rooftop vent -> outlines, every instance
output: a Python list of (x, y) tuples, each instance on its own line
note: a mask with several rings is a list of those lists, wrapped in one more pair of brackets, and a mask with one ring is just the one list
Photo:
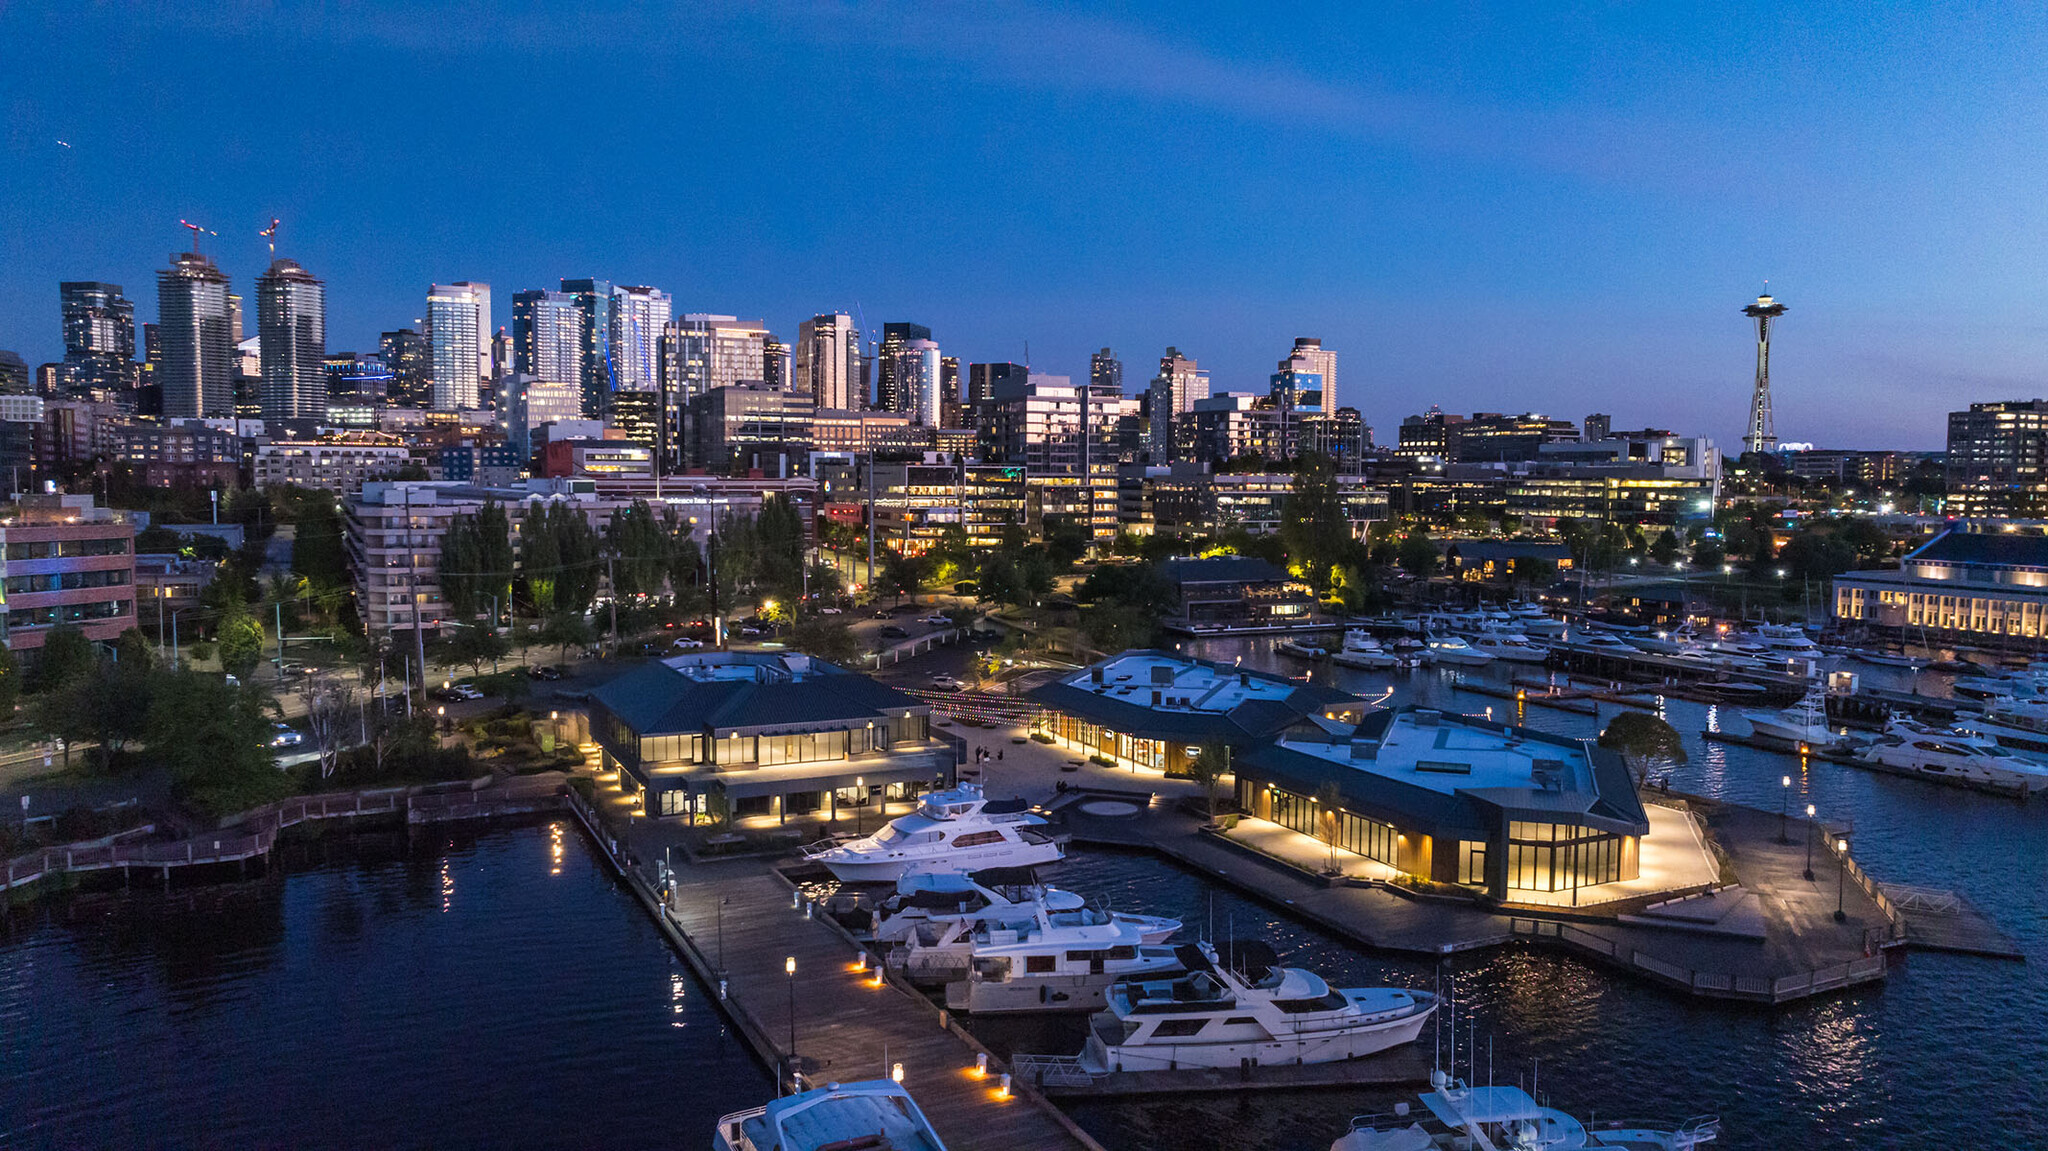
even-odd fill
[(1532, 762), (1532, 776), (1538, 788), (1548, 791), (1561, 791), (1565, 770), (1564, 761), (1556, 759), (1537, 759)]
[(1170, 684), (1174, 678), (1174, 671), (1170, 666), (1159, 665), (1150, 668), (1150, 679), (1153, 684)]
[(1098, 665), (1090, 668), (1090, 678), (1092, 682), (1099, 685), (1104, 683), (1105, 677), (1103, 666)]
[(1375, 741), (1354, 739), (1350, 742), (1350, 759), (1355, 760), (1376, 760), (1377, 756), (1378, 745)]

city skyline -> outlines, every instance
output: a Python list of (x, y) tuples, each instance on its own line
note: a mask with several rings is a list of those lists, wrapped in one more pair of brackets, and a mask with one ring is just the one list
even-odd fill
[[(2048, 334), (2033, 317), (2034, 274), (2022, 256), (2048, 228), (2019, 185), (2036, 165), (2015, 76), (2044, 34), (2039, 13), (2008, 12), (1999, 49), (1978, 44), (1955, 17), (1895, 12), (1875, 22), (1844, 9), (1703, 26), (1649, 11), (1557, 26), (1529, 14), (1356, 14), (1320, 23), (1318, 59), (1246, 8), (1113, 21), (1042, 9), (969, 17), (886, 8), (856, 22), (777, 4), (741, 13), (460, 16), (368, 9), (342, 16), (232, 8), (204, 15), (104, 10), (0, 15), (0, 60), (18, 80), (0, 194), (37, 207), (37, 224), (1, 238), (0, 343), (39, 363), (60, 358), (54, 286), (62, 280), (144, 284), (192, 218), (218, 231), (206, 250), (242, 286), (266, 265), (259, 229), (279, 215), (289, 250), (328, 282), (330, 347), (365, 351), (418, 316), (423, 286), (473, 276), (509, 294), (579, 275), (661, 287), (684, 310), (762, 317), (787, 341), (807, 315), (915, 316), (966, 362), (1023, 361), (1076, 377), (1101, 345), (1144, 363), (1171, 344), (1200, 360), (1220, 390), (1257, 390), (1292, 336), (1313, 333), (1346, 354), (1345, 402), (1381, 429), (1418, 410), (1535, 410), (1570, 420), (1599, 411), (1739, 442), (1753, 371), (1743, 302), (1767, 289), (1796, 309), (1774, 349), (1779, 438), (1834, 446), (1938, 448), (1943, 412), (1967, 401), (2036, 395)], [(503, 116), (535, 63), (580, 72), (642, 112), (569, 131), (570, 108), (536, 110), (521, 134), (552, 143), (509, 160)], [(808, 169), (796, 144), (810, 118), (852, 106), (847, 145), (901, 160), (874, 172)], [(683, 105), (749, 130), (719, 150), (680, 146), (656, 109)], [(170, 54), (211, 62), (159, 93), (147, 62)], [(378, 93), (344, 82), (368, 46), (391, 68)], [(478, 125), (426, 155), (406, 144), (455, 122)], [(241, 98), (289, 78), (304, 98), (267, 105)], [(913, 47), (846, 59), (846, 36)], [(764, 84), (761, 70), (818, 77), (815, 85)], [(1985, 113), (1958, 127), (1947, 112), (1965, 98)], [(1562, 312), (1591, 306), (1597, 323), (1561, 323)], [(1006, 50), (1034, 67), (990, 69)]]

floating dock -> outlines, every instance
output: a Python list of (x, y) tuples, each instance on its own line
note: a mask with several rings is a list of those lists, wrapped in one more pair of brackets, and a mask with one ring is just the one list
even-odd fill
[(1092, 1074), (1082, 1071), (1069, 1060), (1027, 1056), (1015, 1056), (1019, 1075), (1027, 1076), (1050, 1098), (1108, 1098), (1132, 1096), (1297, 1089), (1419, 1086), (1429, 1082), (1429, 1061), (1419, 1040), (1369, 1057), (1332, 1063), (1264, 1065), (1245, 1068), (1196, 1068)]

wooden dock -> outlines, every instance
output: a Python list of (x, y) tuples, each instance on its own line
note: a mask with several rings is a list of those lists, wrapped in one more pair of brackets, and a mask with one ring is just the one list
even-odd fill
[[(587, 805), (575, 797), (570, 806), (614, 869), (705, 983), (723, 996), (719, 1006), (762, 1060), (778, 1070), (795, 1066), (807, 1086), (885, 1077), (900, 1063), (904, 1084), (952, 1151), (1102, 1149), (1028, 1084), (1015, 1083), (1007, 1097), (999, 1090), (1000, 1063), (925, 998), (887, 978), (819, 907), (807, 914), (794, 887), (765, 861), (745, 859), (694, 864), (679, 873), (666, 901), (625, 856), (625, 848)], [(977, 1058), (988, 1055), (989, 1074), (976, 1074)], [(764, 1100), (732, 1100), (734, 1111)], [(790, 958), (796, 963), (793, 977), (784, 968)]]
[(1965, 897), (1955, 892), (1888, 883), (1879, 885), (1905, 923), (1907, 945), (1921, 949), (2023, 961), (2026, 957), (2017, 943)]
[(401, 817), (409, 824), (454, 821), (560, 809), (565, 788), (559, 772), (519, 778), (486, 787), (388, 788), (295, 797), (243, 813), (233, 825), (171, 843), (103, 843), (46, 848), (8, 859), (0, 871), (0, 893), (28, 886), (46, 878), (93, 871), (160, 872), (166, 884), (173, 869), (247, 862), (269, 856), (283, 830), (307, 822), (368, 817)]
[(1364, 1058), (1331, 1063), (1263, 1065), (1252, 1068), (1184, 1068), (1175, 1070), (1131, 1071), (1065, 1078), (1049, 1075), (1041, 1088), (1052, 1098), (1107, 1098), (1131, 1096), (1297, 1089), (1419, 1086), (1429, 1083), (1430, 1062), (1419, 1041)]

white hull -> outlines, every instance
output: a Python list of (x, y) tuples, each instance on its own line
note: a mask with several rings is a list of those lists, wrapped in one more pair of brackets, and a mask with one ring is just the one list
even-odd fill
[(1487, 653), (1469, 648), (1431, 648), (1431, 654), (1437, 663), (1450, 665), (1479, 667), (1494, 663), (1495, 657)]
[(864, 883), (897, 881), (908, 875), (951, 871), (970, 872), (999, 867), (1026, 867), (1059, 862), (1064, 852), (1055, 842), (999, 844), (992, 849), (955, 849), (942, 856), (920, 855), (914, 857), (865, 859), (824, 858), (819, 860), (841, 881)]
[(1528, 645), (1514, 645), (1490, 646), (1480, 643), (1476, 649), (1498, 660), (1515, 663), (1530, 664), (1542, 664), (1547, 662), (1548, 654), (1545, 650)]
[(1343, 652), (1332, 656), (1332, 661), (1341, 666), (1363, 670), (1391, 670), (1400, 666), (1400, 660), (1393, 655), (1382, 653), (1377, 654), (1350, 652)]
[(2037, 771), (2012, 770), (1990, 761), (1992, 757), (1926, 756), (1917, 754), (1909, 747), (1875, 745), (1861, 752), (1860, 759), (1890, 767), (1910, 771), (1920, 777), (1946, 782), (1986, 785), (2006, 789), (2023, 790), (2030, 793), (2048, 790), (2048, 769)]
[(1839, 742), (1840, 737), (1822, 725), (1808, 725), (1789, 723), (1767, 716), (1754, 716), (1744, 712), (1744, 717), (1749, 723), (1754, 735), (1777, 740), (1791, 744), (1804, 744), (1814, 748), (1828, 748)]
[(1263, 1064), (1320, 1064), (1359, 1058), (1414, 1041), (1432, 1012), (1425, 1008), (1408, 1017), (1339, 1032), (1307, 1033), (1285, 1039), (1207, 1044), (1157, 1044), (1105, 1047), (1092, 1037), (1082, 1060), (1085, 1067), (1100, 1059), (1102, 1069), (1110, 1071), (1135, 1071), (1201, 1067), (1237, 1069), (1247, 1059)]

